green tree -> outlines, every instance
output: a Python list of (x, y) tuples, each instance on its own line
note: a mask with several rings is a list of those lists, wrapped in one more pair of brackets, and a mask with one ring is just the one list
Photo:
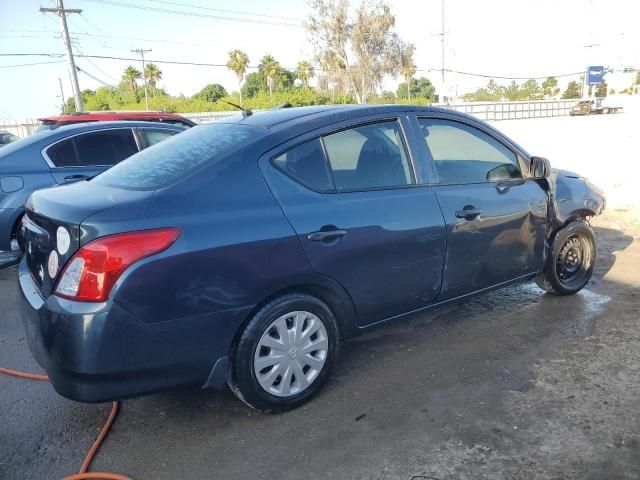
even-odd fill
[(397, 99), (410, 99), (409, 94), (414, 98), (419, 98), (433, 101), (435, 97), (435, 88), (429, 79), (422, 77), (418, 79), (414, 78), (411, 79), (410, 89), (407, 89), (407, 84), (404, 82), (399, 85), (396, 92)]
[(339, 70), (332, 80), (334, 90), (337, 86), (343, 90), (339, 93), (347, 93), (347, 86), (355, 95), (359, 103), (365, 103), (367, 98), (380, 83), (384, 74), (398, 74), (400, 65), (397, 56), (393, 54), (398, 51), (398, 37), (393, 32), (395, 17), (391, 12), (389, 5), (382, 0), (364, 0), (356, 10), (354, 18), (350, 18), (347, 0), (311, 0), (312, 12), (306, 24), (319, 63), (324, 69), (326, 63), (330, 68)]
[(636, 74), (635, 81), (635, 85), (640, 85), (640, 72), (639, 70)]
[(542, 84), (542, 92), (545, 98), (550, 99), (556, 97), (560, 93), (560, 89), (558, 86), (558, 82), (556, 78), (550, 75)]
[(272, 55), (266, 54), (262, 59), (259, 65), (258, 70), (264, 77), (266, 81), (267, 86), (269, 90), (269, 95), (272, 100), (273, 94), (274, 78), (279, 72), (281, 68), (279, 63)]
[(412, 79), (416, 72), (416, 66), (414, 57), (415, 51), (415, 45), (410, 43), (408, 44), (398, 40), (398, 59), (400, 73), (404, 79), (407, 90), (407, 99), (411, 101), (411, 91)]
[(516, 101), (521, 99), (522, 95), (520, 90), (520, 86), (513, 80), (510, 85), (504, 88), (504, 97), (509, 101)]
[(156, 97), (157, 84), (162, 78), (163, 73), (154, 63), (150, 63), (146, 65), (144, 73), (147, 83), (151, 87), (153, 97)]
[(602, 81), (597, 87), (595, 91), (595, 96), (598, 97), (606, 97), (607, 95), (607, 85), (605, 81)]
[(122, 76), (123, 81), (126, 83), (131, 91), (135, 91), (137, 88), (137, 82), (142, 76), (141, 72), (133, 66), (129, 65), (125, 70)]
[(309, 80), (314, 77), (315, 73), (314, 69), (311, 63), (307, 60), (303, 60), (298, 62), (296, 72), (296, 77), (301, 80), (305, 88), (309, 88)]
[(253, 98), (257, 96), (261, 91), (266, 91), (265, 80), (262, 74), (258, 72), (252, 72), (247, 75), (244, 83), (241, 90), (241, 94), (246, 98)]
[(568, 84), (566, 89), (562, 95), (561, 99), (577, 99), (581, 98), (581, 89), (579, 85), (576, 81), (572, 81), (568, 83)]
[(541, 87), (535, 79), (529, 79), (523, 83), (520, 89), (520, 100), (539, 100), (543, 98), (543, 93)]
[(236, 49), (229, 52), (228, 55), (229, 56), (228, 61), (226, 65), (228, 69), (234, 73), (238, 79), (239, 88), (240, 102), (242, 105), (242, 83), (244, 79), (249, 63), (249, 58), (247, 54), (240, 50)]
[(222, 85), (215, 83), (217, 84), (209, 84), (193, 96), (192, 98), (196, 99), (200, 99), (209, 102), (214, 103), (220, 98), (228, 96), (228, 93)]

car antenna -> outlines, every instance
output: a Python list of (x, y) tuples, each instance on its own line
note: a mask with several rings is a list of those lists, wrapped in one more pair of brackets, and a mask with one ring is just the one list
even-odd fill
[(248, 109), (244, 109), (243, 107), (239, 105), (225, 100), (219, 99), (219, 101), (220, 101), (236, 108), (242, 111), (243, 118), (244, 117), (248, 117), (252, 115), (253, 113), (252, 111)]
[(287, 108), (291, 108), (292, 106), (292, 104), (288, 102), (284, 102), (271, 108), (271, 110), (277, 110)]

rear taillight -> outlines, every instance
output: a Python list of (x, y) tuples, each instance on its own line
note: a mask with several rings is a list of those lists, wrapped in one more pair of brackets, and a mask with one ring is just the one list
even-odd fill
[(134, 263), (144, 258), (165, 250), (174, 243), (180, 234), (180, 230), (176, 228), (166, 228), (153, 230), (131, 232), (112, 235), (100, 238), (90, 242), (77, 251), (65, 266), (59, 277), (55, 290), (57, 296), (78, 301), (99, 302), (106, 300), (113, 286), (123, 272)]

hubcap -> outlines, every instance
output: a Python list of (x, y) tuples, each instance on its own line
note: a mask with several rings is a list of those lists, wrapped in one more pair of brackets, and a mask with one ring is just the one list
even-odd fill
[(324, 324), (316, 315), (305, 311), (295, 311), (283, 315), (270, 324), (261, 337), (256, 349), (254, 357), (254, 373), (261, 387), (270, 394), (280, 397), (288, 397), (301, 393), (315, 381), (322, 370), (327, 358), (328, 350), (328, 337)]

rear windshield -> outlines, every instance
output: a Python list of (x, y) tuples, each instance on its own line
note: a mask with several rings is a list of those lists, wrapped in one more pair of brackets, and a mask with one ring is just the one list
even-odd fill
[(118, 188), (141, 190), (153, 190), (170, 185), (205, 167), (220, 161), (233, 151), (250, 141), (262, 135), (262, 130), (256, 127), (233, 124), (213, 124), (195, 127), (137, 153), (96, 177), (93, 182)]

